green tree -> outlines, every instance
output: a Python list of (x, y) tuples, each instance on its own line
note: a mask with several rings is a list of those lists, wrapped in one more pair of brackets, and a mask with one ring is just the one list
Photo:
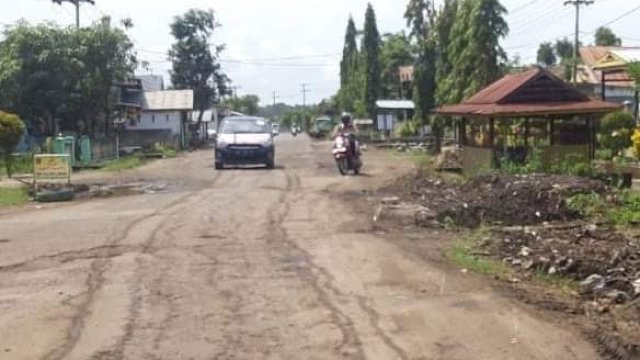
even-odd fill
[(361, 56), (358, 50), (357, 41), (357, 30), (353, 18), (350, 17), (348, 23), (345, 35), (345, 41), (343, 51), (343, 57), (341, 63), (340, 73), (341, 81), (341, 86), (337, 96), (339, 106), (343, 111), (355, 112), (358, 104), (363, 97), (362, 84), (363, 77), (361, 63)]
[(176, 40), (168, 54), (172, 62), (171, 78), (173, 86), (177, 89), (194, 89), (194, 108), (199, 111), (198, 124), (202, 121), (203, 113), (219, 99), (221, 89), (225, 89), (228, 78), (222, 73), (218, 58), (225, 46), (219, 45), (215, 46), (212, 52), (213, 35), (219, 26), (215, 19), (213, 10), (207, 10), (191, 9), (181, 16), (176, 16), (171, 26), (171, 34)]
[(357, 65), (358, 48), (357, 43), (357, 31), (354, 20), (351, 16), (348, 21), (345, 37), (342, 60), (341, 61), (341, 69), (340, 73), (341, 79), (341, 86), (346, 86), (351, 79), (353, 73), (356, 69)]
[(375, 118), (376, 112), (376, 107), (375, 105), (380, 93), (381, 83), (380, 49), (381, 43), (380, 35), (378, 30), (375, 12), (370, 2), (367, 7), (365, 18), (363, 43), (364, 75), (364, 103), (367, 115), (371, 118)]
[(3, 40), (0, 44), (0, 86), (3, 90), (0, 94), (0, 103), (5, 108), (32, 122), (44, 122), (46, 134), (52, 135), (59, 130), (67, 130), (94, 135), (99, 132), (109, 130), (116, 96), (112, 90), (115, 83), (132, 76), (137, 61), (133, 53), (133, 45), (123, 30), (111, 27), (109, 17), (104, 19), (90, 27), (79, 29), (61, 28), (48, 24), (33, 26), (23, 22), (5, 31)]
[[(436, 20), (435, 31), (437, 53), (436, 62), (436, 77), (438, 84), (446, 81), (448, 74), (452, 71), (452, 66), (449, 60), (449, 56), (448, 47), (451, 42), (451, 31), (456, 18), (459, 4), (459, 0), (445, 0), (444, 4), (439, 13)], [(442, 91), (448, 86), (438, 86), (436, 90), (436, 104), (444, 104), (447, 94)]]
[(233, 97), (229, 98), (224, 101), (224, 105), (230, 109), (247, 115), (257, 115), (260, 109), (259, 104), (260, 100), (257, 95), (246, 95), (239, 97)]
[(557, 59), (554, 48), (552, 43), (548, 42), (543, 42), (545, 43), (541, 43), (537, 52), (537, 62), (541, 65), (547, 67), (553, 66), (557, 63)]
[(622, 40), (618, 37), (615, 34), (610, 28), (606, 27), (600, 27), (596, 30), (595, 37), (595, 45), (600, 46), (621, 46)]
[(387, 99), (398, 99), (401, 95), (401, 85), (399, 77), (399, 67), (414, 64), (414, 60), (413, 49), (407, 36), (402, 32), (395, 34), (385, 34), (382, 38), (381, 52), (380, 56), (382, 71), (382, 78), (381, 97)]
[(600, 144), (604, 147), (612, 150), (612, 154), (615, 156), (621, 155), (623, 151), (632, 145), (632, 139), (631, 139), (635, 126), (635, 122), (632, 114), (625, 111), (620, 111), (606, 115), (602, 120), (600, 128)]
[(451, 43), (448, 48), (448, 59), (452, 66), (448, 76), (443, 82), (446, 103), (457, 103), (472, 95), (501, 76), (507, 59), (506, 54), (500, 44), (500, 40), (508, 34), (508, 26), (505, 20), (506, 8), (497, 0), (462, 0), (450, 34)]
[(17, 115), (0, 111), (0, 154), (4, 161), (8, 177), (11, 177), (12, 173), (12, 154), (25, 132), (25, 127), (21, 119)]

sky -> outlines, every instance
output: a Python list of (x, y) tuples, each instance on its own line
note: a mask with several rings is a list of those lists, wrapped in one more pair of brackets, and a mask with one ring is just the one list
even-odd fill
[[(353, 16), (359, 29), (363, 24), (368, 0), (96, 0), (95, 6), (84, 4), (81, 9), (81, 24), (88, 25), (108, 14), (116, 21), (131, 17), (135, 26), (128, 32), (136, 46), (140, 60), (150, 61), (151, 73), (164, 75), (167, 79), (170, 66), (165, 55), (172, 42), (169, 25), (173, 18), (191, 8), (213, 9), (221, 26), (214, 35), (214, 43), (227, 45), (221, 60), (224, 70), (231, 78), (238, 94), (258, 94), (263, 104), (272, 104), (274, 92), (278, 103), (303, 104), (303, 83), (307, 89), (306, 104), (316, 103), (335, 94), (339, 84), (339, 65), (348, 16)], [(502, 0), (502, 4), (509, 10), (508, 21), (511, 34), (501, 42), (510, 57), (519, 56), (523, 63), (534, 63), (538, 43), (565, 37), (573, 38), (575, 8), (563, 5), (564, 0)], [(640, 0), (595, 0), (594, 4), (581, 10), (581, 40), (587, 44), (593, 43), (593, 33), (598, 26), (608, 24), (623, 41), (623, 45), (640, 46)], [(72, 4), (57, 5), (48, 0), (0, 0), (0, 26), (9, 26), (21, 18), (33, 23), (48, 21), (63, 25), (73, 25), (76, 20)], [(407, 29), (403, 16), (407, 0), (370, 0), (376, 11), (380, 33), (395, 32)]]

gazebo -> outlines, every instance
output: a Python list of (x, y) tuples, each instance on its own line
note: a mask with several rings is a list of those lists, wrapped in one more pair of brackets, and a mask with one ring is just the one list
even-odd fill
[(623, 107), (618, 104), (592, 99), (546, 70), (540, 67), (535, 67), (521, 73), (507, 75), (460, 104), (445, 106), (436, 109), (435, 114), (455, 119), (458, 143), (462, 146), (462, 162), (463, 170), (468, 173), (476, 173), (496, 167), (501, 159), (507, 159), (513, 162), (525, 162), (534, 148), (539, 151), (543, 165), (548, 166), (565, 160), (578, 161), (588, 161), (594, 158), (596, 145), (595, 124), (603, 114), (614, 111)]

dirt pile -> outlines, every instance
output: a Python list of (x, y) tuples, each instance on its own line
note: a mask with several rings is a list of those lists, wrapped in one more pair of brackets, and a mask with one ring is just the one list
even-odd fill
[(540, 175), (494, 175), (477, 177), (462, 185), (450, 184), (434, 177), (415, 177), (409, 180), (409, 200), (436, 211), (439, 222), (452, 222), (459, 226), (474, 228), (484, 223), (503, 225), (508, 226), (541, 224), (547, 222), (573, 220), (579, 218), (579, 214), (566, 206), (566, 199), (578, 193), (605, 192), (606, 188), (602, 182), (579, 177)]
[(580, 293), (584, 300), (598, 301), (603, 305), (614, 304), (624, 304), (640, 298), (640, 240), (627, 238), (609, 228), (599, 228), (593, 224), (579, 227), (548, 229), (541, 228), (534, 230), (528, 229), (518, 232), (499, 230), (494, 231), (493, 241), (485, 246), (492, 255), (517, 269), (526, 272), (560, 275), (579, 281), (581, 286)]

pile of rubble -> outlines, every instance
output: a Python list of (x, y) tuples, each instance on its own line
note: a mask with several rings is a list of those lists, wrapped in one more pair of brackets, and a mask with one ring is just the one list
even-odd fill
[(628, 238), (608, 228), (602, 228), (591, 224), (586, 226), (548, 228), (540, 227), (536, 229), (526, 228), (521, 231), (510, 231), (502, 230), (496, 231), (493, 241), (483, 244), (487, 251), (495, 257), (523, 272), (532, 273), (557, 274), (579, 281), (581, 285), (581, 295), (584, 300), (596, 301), (605, 308), (611, 304), (623, 304), (640, 298), (640, 241)]
[(462, 185), (447, 183), (440, 179), (431, 177), (412, 177), (404, 180), (409, 191), (406, 195), (406, 200), (420, 205), (431, 210), (439, 222), (452, 222), (459, 226), (474, 228), (484, 223), (509, 226), (516, 225), (533, 225), (547, 222), (573, 220), (579, 218), (579, 214), (567, 206), (566, 199), (578, 193), (604, 193), (607, 189), (602, 182), (579, 177), (540, 175), (493, 175), (477, 177)]

